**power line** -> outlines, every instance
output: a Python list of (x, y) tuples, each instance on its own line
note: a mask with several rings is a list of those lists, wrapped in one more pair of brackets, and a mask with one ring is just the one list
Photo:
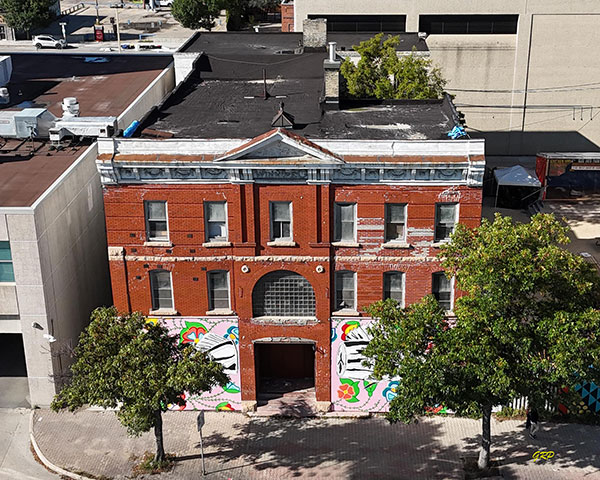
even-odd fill
[(600, 89), (600, 82), (594, 82), (590, 83), (547, 87), (532, 88), (526, 90), (524, 89), (466, 89), (447, 87), (447, 90), (456, 92), (473, 93), (500, 93), (504, 94), (525, 93), (526, 91), (529, 93), (541, 93), (564, 92), (594, 90)]

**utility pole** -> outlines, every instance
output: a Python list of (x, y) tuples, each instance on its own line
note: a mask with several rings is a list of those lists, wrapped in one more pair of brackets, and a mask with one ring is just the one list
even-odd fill
[(99, 24), (99, 7), (98, 0), (95, 0), (96, 19), (96, 24)]
[(120, 36), (120, 32), (119, 15), (119, 9), (118, 7), (114, 10), (116, 10), (116, 30), (117, 34), (118, 50), (120, 53), (122, 52)]

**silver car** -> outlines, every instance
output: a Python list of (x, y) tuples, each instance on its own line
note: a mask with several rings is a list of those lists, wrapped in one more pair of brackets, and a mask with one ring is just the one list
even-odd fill
[(33, 37), (32, 42), (38, 50), (45, 47), (51, 48), (62, 49), (68, 45), (64, 39), (58, 39), (50, 35), (39, 35)]

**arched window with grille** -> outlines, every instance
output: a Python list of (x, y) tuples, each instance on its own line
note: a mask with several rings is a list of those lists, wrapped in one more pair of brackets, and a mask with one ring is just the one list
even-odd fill
[(254, 317), (268, 316), (293, 317), (316, 317), (316, 311), (314, 290), (311, 285), (303, 276), (291, 271), (276, 271), (267, 274), (258, 281), (253, 290), (252, 297)]

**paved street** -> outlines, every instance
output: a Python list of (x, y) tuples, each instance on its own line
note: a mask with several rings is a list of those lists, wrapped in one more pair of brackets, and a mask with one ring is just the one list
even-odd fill
[(10, 409), (0, 408), (0, 480), (44, 480), (59, 479), (56, 475), (52, 474), (35, 461), (30, 451), (29, 427), (30, 409)]
[[(412, 479), (430, 478), (463, 479), (461, 456), (476, 454), (480, 421), (438, 417), (424, 419), (415, 425), (390, 425), (382, 418), (360, 419), (299, 419), (249, 418), (237, 413), (207, 412), (204, 439), (208, 478), (220, 479), (315, 478), (371, 479), (375, 478)], [(154, 450), (153, 435), (146, 434), (139, 438), (128, 438), (112, 412), (53, 413), (45, 409), (35, 412), (34, 433), (41, 450), (50, 461), (64, 468), (112, 478), (124, 478), (132, 473), (133, 456)], [(538, 440), (531, 440), (523, 434), (523, 421), (494, 422), (492, 426), (494, 446), (493, 458), (501, 462), (501, 473), (504, 478), (525, 479), (600, 479), (600, 428), (581, 425), (544, 424)], [(174, 471), (158, 477), (168, 479), (198, 479), (201, 475), (200, 447), (194, 412), (170, 412), (165, 415), (165, 443), (167, 452), (177, 455)], [(538, 450), (552, 450), (556, 453), (553, 459), (534, 462), (531, 456)]]

